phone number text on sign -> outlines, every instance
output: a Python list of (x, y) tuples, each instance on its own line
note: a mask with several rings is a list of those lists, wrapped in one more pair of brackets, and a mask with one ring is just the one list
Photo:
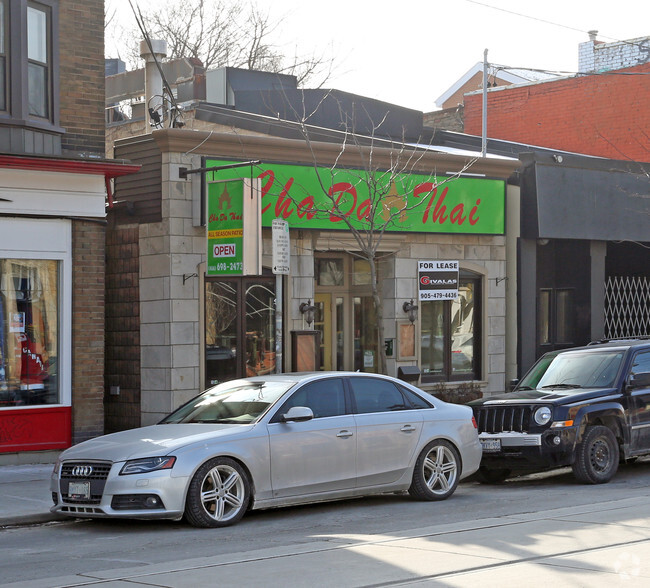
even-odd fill
[(432, 292), (428, 291), (421, 291), (419, 298), (421, 300), (454, 300), (457, 296), (457, 291)]
[(223, 272), (224, 271), (237, 272), (242, 271), (243, 267), (242, 262), (233, 262), (227, 263), (223, 262), (219, 262), (209, 268), (213, 271)]

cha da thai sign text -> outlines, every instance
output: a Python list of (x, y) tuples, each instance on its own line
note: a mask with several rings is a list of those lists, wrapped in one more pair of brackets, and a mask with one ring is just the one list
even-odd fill
[[(306, 165), (262, 164), (253, 168), (253, 173), (261, 182), (262, 227), (270, 227), (274, 218), (286, 220), (291, 228), (348, 230), (348, 223), (361, 230), (375, 229), (398, 232), (477, 234), (504, 234), (505, 218), (505, 182), (501, 180), (463, 177), (455, 178), (407, 174), (393, 175), (377, 173), (371, 178), (363, 170), (318, 168)], [(214, 178), (219, 180), (241, 177), (241, 169), (218, 171)], [(226, 165), (234, 162), (219, 160), (206, 160), (206, 167)]]

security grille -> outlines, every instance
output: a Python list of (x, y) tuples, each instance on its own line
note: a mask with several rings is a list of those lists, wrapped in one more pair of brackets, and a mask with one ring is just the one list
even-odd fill
[(641, 276), (615, 276), (607, 278), (605, 296), (605, 338), (612, 338), (629, 337), (644, 335), (650, 335), (650, 280)]

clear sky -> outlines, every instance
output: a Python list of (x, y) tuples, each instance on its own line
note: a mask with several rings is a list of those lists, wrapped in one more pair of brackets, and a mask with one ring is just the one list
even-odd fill
[[(335, 58), (336, 68), (326, 86), (379, 99), (423, 111), (435, 110), (435, 100), (476, 63), (482, 61), (485, 48), (490, 63), (515, 67), (576, 72), (578, 64), (578, 44), (588, 40), (587, 30), (599, 30), (598, 39), (607, 42), (650, 36), (650, 0), (546, 0), (534, 3), (516, 0), (329, 0), (318, 2), (303, 0), (257, 0), (258, 7), (269, 10), (271, 18), (280, 22), (274, 36), (275, 46), (287, 53), (293, 53), (296, 46), (300, 53), (323, 52)], [(128, 0), (106, 0), (107, 9), (117, 5), (121, 19), (134, 22)], [(155, 0), (131, 0), (143, 8), (155, 4)], [(107, 54), (112, 52), (107, 39)]]

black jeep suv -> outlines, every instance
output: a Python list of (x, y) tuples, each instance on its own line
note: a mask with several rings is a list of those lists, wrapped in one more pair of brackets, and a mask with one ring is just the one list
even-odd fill
[(619, 462), (650, 453), (650, 339), (600, 340), (583, 347), (548, 353), (539, 359), (512, 392), (471, 402), (484, 453), (478, 476), (484, 482), (501, 482), (514, 471), (537, 471), (571, 465), (575, 478), (584, 483), (595, 484), (608, 482), (617, 472)]

